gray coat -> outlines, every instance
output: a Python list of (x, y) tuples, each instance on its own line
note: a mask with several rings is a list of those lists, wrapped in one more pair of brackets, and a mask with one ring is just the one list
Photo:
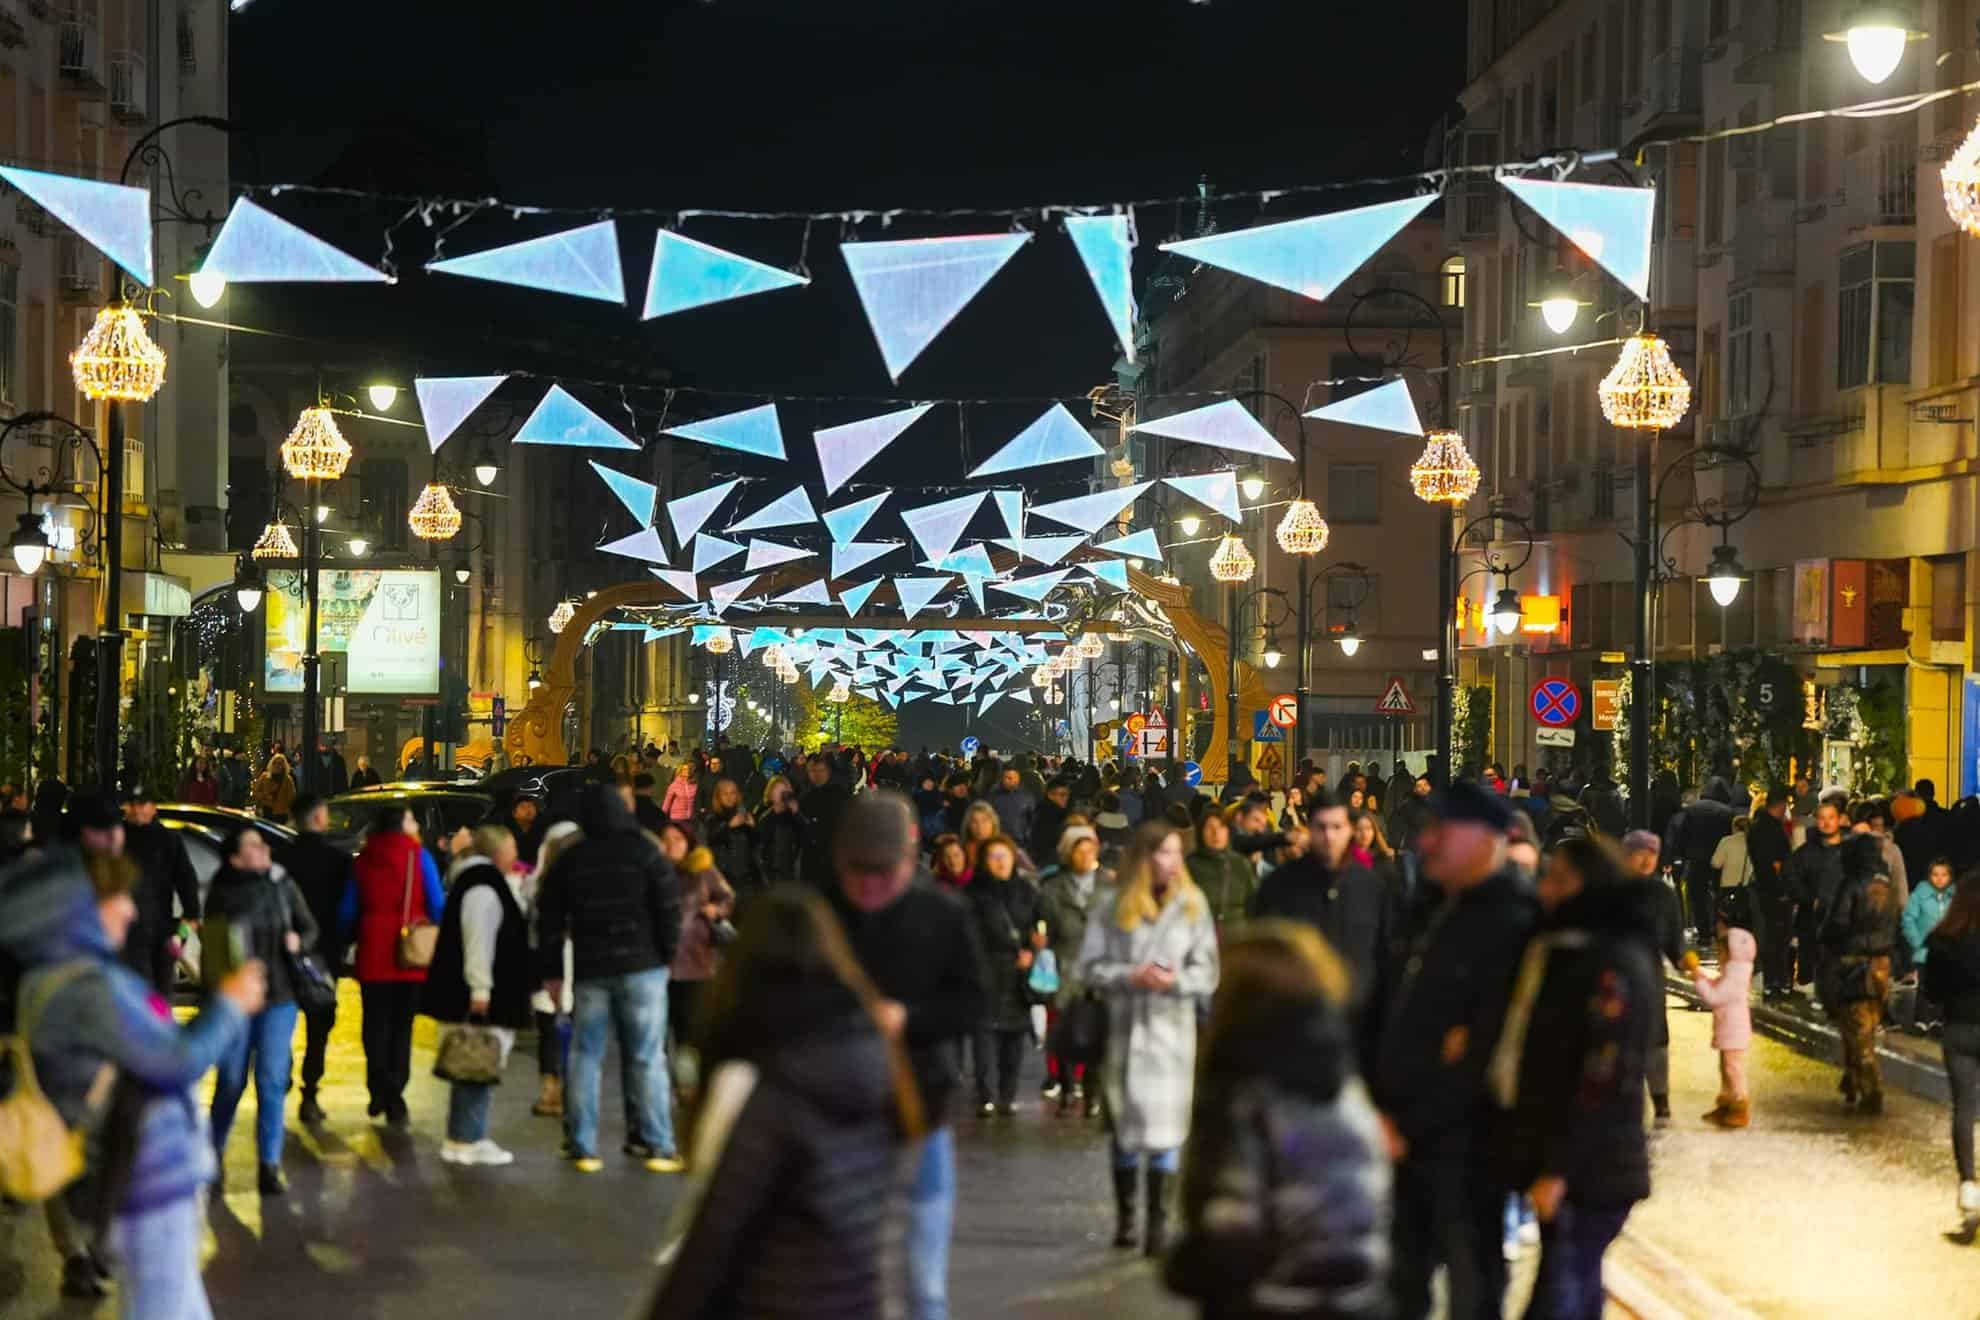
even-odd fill
[(1040, 882), (1051, 946), (1061, 979), (1061, 989), (1055, 1000), (1055, 1007), (1062, 1009), (1083, 993), (1078, 964), (1088, 928), (1090, 915), (1096, 910), (1102, 897), (1110, 895), (1114, 884), (1114, 873), (1106, 867), (1097, 868), (1092, 886), (1083, 904), (1077, 897), (1072, 874), (1063, 867), (1055, 867), (1044, 873)]
[[(1102, 1082), (1115, 1143), (1129, 1153), (1178, 1149), (1187, 1137), (1193, 1097), (1198, 1006), (1215, 992), (1219, 976), (1218, 938), (1205, 901), (1192, 890), (1190, 900), (1172, 896), (1159, 917), (1126, 932), (1113, 917), (1118, 894), (1113, 889), (1096, 895), (1077, 966), (1078, 981), (1103, 995), (1109, 1004), (1109, 1033)], [(1155, 959), (1167, 963), (1175, 975), (1174, 985), (1165, 992), (1140, 991), (1129, 983), (1136, 970)]]

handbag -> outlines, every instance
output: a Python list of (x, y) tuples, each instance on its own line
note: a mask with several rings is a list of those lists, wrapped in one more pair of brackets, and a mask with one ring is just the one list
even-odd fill
[(446, 1026), (439, 1039), (433, 1072), (435, 1076), (452, 1083), (478, 1085), (496, 1085), (501, 1083), (502, 1041), (496, 1031), (484, 1022), (470, 1021)]
[(429, 919), (424, 918), (416, 924), (411, 921), (410, 908), (418, 857), (416, 853), (408, 856), (407, 869), (402, 907), (402, 922), (395, 948), (395, 959), (398, 967), (405, 970), (424, 970), (430, 966), (434, 958), (439, 936), (439, 927)]
[(1049, 1050), (1063, 1062), (1096, 1064), (1105, 1058), (1109, 1029), (1109, 1011), (1107, 1003), (1093, 994), (1087, 994), (1076, 999), (1061, 1010), (1050, 1033)]
[(1036, 953), (1027, 978), (1028, 990), (1042, 1002), (1048, 1001), (1060, 991), (1061, 981), (1055, 954), (1048, 948)]
[(737, 928), (729, 918), (723, 917), (710, 919), (703, 917), (709, 929), (709, 937), (711, 946), (717, 949), (725, 948), (733, 943), (738, 937)]
[(288, 880), (278, 878), (274, 882), (277, 886), (282, 911), (284, 932), (283, 955), (290, 978), (295, 1001), (305, 1014), (314, 1017), (334, 1010), (338, 997), (335, 978), (312, 953), (306, 951), (290, 952), (286, 945), (286, 933), (294, 929), (293, 912), (287, 894)]

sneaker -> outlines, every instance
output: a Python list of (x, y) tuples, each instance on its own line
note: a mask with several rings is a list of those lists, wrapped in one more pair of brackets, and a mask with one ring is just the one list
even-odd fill
[(272, 1164), (262, 1164), (259, 1169), (258, 1180), (258, 1192), (264, 1196), (278, 1196), (284, 1194), (287, 1189), (286, 1179), (280, 1167)]
[(978, 1109), (978, 1118), (987, 1119), (995, 1115), (997, 1108), (993, 1102), (985, 1100), (980, 1103)]
[(326, 1119), (327, 1115), (318, 1102), (314, 1094), (306, 1094), (299, 1105), (298, 1120), (305, 1125), (322, 1124)]
[(1059, 1098), (1062, 1092), (1061, 1084), (1057, 1081), (1048, 1081), (1041, 1090), (1041, 1096), (1047, 1100), (1055, 1100)]
[(1522, 1248), (1517, 1235), (1502, 1239), (1502, 1257), (1509, 1264), (1515, 1264), (1519, 1261), (1522, 1254)]
[(1668, 1111), (1655, 1114), (1653, 1118), (1653, 1128), (1661, 1131), (1669, 1128), (1673, 1121), (1672, 1116)]
[(1980, 1182), (1972, 1181), (1964, 1181), (1960, 1185), (1957, 1202), (1960, 1212), (1969, 1215), (1980, 1214)]
[(583, 1174), (593, 1174), (601, 1171), (604, 1166), (602, 1159), (594, 1156), (581, 1156), (573, 1159), (572, 1163), (575, 1170)]
[(648, 1172), (658, 1174), (678, 1174), (685, 1170), (685, 1162), (676, 1155), (658, 1155), (645, 1159), (644, 1166)]
[(478, 1165), (496, 1167), (509, 1165), (515, 1161), (513, 1153), (501, 1147), (489, 1139), (484, 1138), (466, 1147), (464, 1154), (468, 1157), (463, 1162)]
[(623, 1153), (635, 1159), (646, 1160), (657, 1157), (659, 1153), (656, 1148), (646, 1143), (635, 1141), (627, 1141), (622, 1147)]

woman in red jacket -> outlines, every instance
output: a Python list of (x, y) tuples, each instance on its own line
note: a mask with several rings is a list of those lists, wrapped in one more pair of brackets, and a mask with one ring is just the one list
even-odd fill
[(362, 1038), (366, 1061), (370, 1117), (383, 1117), (392, 1127), (406, 1127), (409, 1115), (402, 1095), (409, 1079), (412, 1024), (426, 976), (426, 968), (402, 966), (397, 953), (401, 931), (426, 922), (439, 923), (444, 905), (444, 892), (436, 863), (420, 842), (418, 821), (410, 810), (394, 806), (381, 813), (353, 867), (353, 882), (345, 891), (338, 921), (346, 942), (356, 941), (354, 966), (362, 997)]

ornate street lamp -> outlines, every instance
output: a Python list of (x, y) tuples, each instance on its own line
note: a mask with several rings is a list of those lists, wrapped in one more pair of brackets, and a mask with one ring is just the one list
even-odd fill
[(1846, 13), (1841, 28), (1822, 34), (1826, 41), (1845, 45), (1852, 64), (1865, 80), (1874, 85), (1883, 83), (1895, 72), (1909, 43), (1926, 38), (1930, 33), (1912, 27), (1909, 13), (1896, 5), (1867, 3)]

